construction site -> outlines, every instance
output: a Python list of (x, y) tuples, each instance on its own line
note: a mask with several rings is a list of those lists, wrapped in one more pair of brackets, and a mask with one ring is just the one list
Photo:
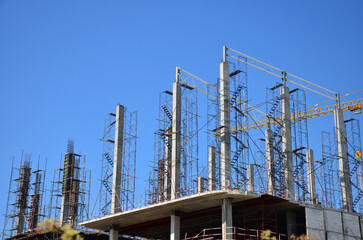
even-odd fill
[[(91, 172), (86, 169), (85, 156), (75, 153), (73, 139), (68, 140), (67, 152), (61, 159), (59, 168), (54, 170), (50, 190), (44, 188), (46, 168), (42, 169), (39, 165), (33, 171), (31, 156), (27, 154), (21, 158), (19, 167), (12, 168), (2, 239), (60, 239), (59, 235), (48, 232), (40, 233), (36, 231), (37, 224), (44, 219), (57, 219), (60, 225), (68, 224), (81, 232), (84, 239), (154, 239), (189, 240), (193, 239), (252, 240), (264, 239), (263, 235), (267, 230), (271, 231), (271, 237), (281, 240), (292, 240), (292, 236), (309, 235), (319, 239), (363, 239), (363, 194), (361, 141), (359, 119), (363, 104), (363, 98), (359, 97), (345, 102), (345, 97), (359, 95), (357, 89), (352, 89), (352, 93), (343, 95), (224, 46), (220, 66), (220, 76), (214, 80), (204, 80), (177, 66), (175, 80), (170, 81), (170, 90), (162, 91), (159, 96), (158, 127), (154, 134), (154, 157), (142, 198), (136, 198), (137, 112), (132, 112), (122, 105), (117, 105), (115, 113), (106, 114), (102, 139), (102, 155), (100, 165), (99, 193), (96, 202), (90, 202)], [(256, 101), (257, 97), (248, 95), (249, 81), (259, 82), (263, 99)], [(310, 119), (324, 117), (329, 126), (313, 126), (314, 134), (309, 137)], [(98, 213), (91, 212), (89, 207), (97, 204)], [(264, 81), (254, 76), (262, 76), (270, 81)], [(312, 103), (307, 99), (322, 99)]]

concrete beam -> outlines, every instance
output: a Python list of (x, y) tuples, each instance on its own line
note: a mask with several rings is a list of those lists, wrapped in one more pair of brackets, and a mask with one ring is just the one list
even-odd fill
[(229, 68), (229, 62), (223, 61), (220, 65), (220, 104), (221, 126), (220, 132), (221, 136), (221, 185), (222, 189), (228, 189), (231, 183), (231, 145), (230, 122), (230, 91)]
[(339, 172), (341, 189), (343, 205), (343, 208), (348, 211), (353, 211), (352, 198), (352, 192), (351, 188), (349, 172), (348, 157), (346, 141), (346, 135), (343, 115), (343, 111), (339, 108), (340, 109), (334, 109), (334, 114), (336, 134), (337, 144), (338, 155), (339, 167)]
[(172, 112), (172, 142), (171, 171), (171, 199), (175, 199), (178, 198), (180, 191), (180, 159), (181, 153), (180, 155), (181, 145), (181, 85), (179, 81), (178, 82), (179, 76), (179, 68), (177, 68), (177, 79), (173, 85), (173, 98), (172, 103), (173, 107)]
[(291, 122), (289, 89), (286, 85), (286, 72), (283, 72), (283, 87), (281, 87), (281, 103), (282, 125), (282, 148), (284, 163), (285, 186), (286, 190), (286, 197), (291, 199), (295, 198), (294, 180), (293, 167), (292, 148), (291, 129)]
[(247, 167), (247, 176), (248, 184), (247, 188), (249, 192), (254, 192), (254, 164), (248, 164)]
[(176, 211), (172, 211), (171, 217), (170, 232), (170, 239), (173, 240), (180, 240), (180, 217), (178, 212)]
[(272, 195), (276, 194), (275, 193), (275, 188), (274, 169), (274, 156), (272, 138), (272, 132), (270, 128), (268, 128), (265, 132), (265, 139), (266, 149), (267, 169), (267, 173), (268, 189), (268, 193)]
[(216, 171), (215, 154), (215, 147), (213, 146), (209, 146), (208, 149), (208, 180), (209, 190), (212, 191), (216, 189)]
[(310, 203), (316, 204), (316, 196), (315, 177), (314, 159), (313, 150), (311, 149), (307, 149), (306, 151), (307, 169), (308, 187), (309, 195), (309, 199)]
[(222, 240), (225, 240), (232, 239), (233, 229), (233, 224), (232, 219), (233, 221), (232, 208), (232, 199), (230, 198), (225, 198), (227, 199), (222, 199)]
[(124, 126), (125, 108), (121, 105), (117, 105), (116, 109), (115, 130), (114, 154), (113, 179), (112, 191), (111, 214), (116, 213), (122, 210), (121, 182), (123, 159), (123, 146)]

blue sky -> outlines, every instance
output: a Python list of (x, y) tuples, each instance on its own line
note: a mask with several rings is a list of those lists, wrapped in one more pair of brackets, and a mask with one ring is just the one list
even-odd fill
[[(149, 161), (153, 160), (153, 132), (157, 129), (158, 105), (158, 94), (165, 90), (171, 90), (175, 75), (175, 67), (179, 66), (212, 83), (218, 77), (223, 44), (227, 46), (342, 94), (362, 89), (363, 61), (363, 1), (157, 1), (27, 1), (2, 1), (0, 3), (0, 104), (1, 108), (0, 129), (0, 157), (2, 166), (0, 170), (0, 215), (0, 224), (2, 228), (12, 157), (18, 162), (22, 151), (33, 154), (34, 163), (40, 154), (42, 161), (48, 157), (48, 178), (58, 165), (61, 153), (65, 153), (68, 136), (75, 139), (77, 151), (87, 155), (87, 168), (92, 170), (92, 196), (96, 197), (99, 187), (98, 179), (102, 145), (99, 140), (102, 136), (104, 115), (114, 111), (118, 103), (138, 112), (138, 133), (137, 170), (139, 195), (147, 177)], [(271, 84), (267, 78), (252, 80), (249, 98), (266, 90), (257, 86)], [(322, 100), (313, 96), (307, 101), (312, 104)], [(351, 98), (356, 99), (363, 97), (361, 92)], [(334, 125), (332, 119), (328, 131)]]

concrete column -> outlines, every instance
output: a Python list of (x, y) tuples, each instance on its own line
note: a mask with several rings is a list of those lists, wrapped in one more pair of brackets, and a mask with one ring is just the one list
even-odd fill
[(254, 192), (254, 165), (252, 164), (248, 164), (247, 167), (247, 175), (248, 183), (247, 190), (250, 192)]
[(221, 129), (220, 131), (221, 137), (221, 183), (222, 189), (226, 189), (230, 186), (231, 182), (231, 145), (230, 122), (230, 91), (229, 68), (229, 63), (226, 61), (224, 56), (224, 61), (220, 65), (220, 105), (221, 125)]
[(208, 149), (208, 180), (209, 190), (211, 191), (215, 190), (216, 180), (216, 176), (215, 151), (215, 147), (213, 146), (209, 146)]
[(164, 178), (163, 176), (164, 182), (164, 198), (165, 200), (169, 200), (170, 199), (171, 189), (171, 181), (170, 177), (171, 171), (171, 149), (168, 148), (173, 145), (172, 144), (171, 129), (169, 126), (165, 131), (165, 144), (164, 163)]
[(289, 209), (286, 213), (287, 232), (287, 236), (289, 240), (292, 239), (291, 236), (292, 234), (296, 234), (296, 213), (290, 210)]
[(308, 187), (309, 195), (309, 199), (310, 203), (316, 204), (316, 197), (315, 178), (314, 159), (313, 150), (311, 149), (307, 149), (306, 151), (307, 169)]
[(178, 212), (177, 211), (173, 211), (171, 215), (170, 233), (170, 239), (173, 240), (180, 240), (180, 217)]
[(171, 165), (172, 169), (171, 174), (171, 199), (175, 199), (179, 196), (180, 188), (180, 166), (181, 134), (181, 86), (178, 80), (179, 78), (179, 68), (177, 68), (177, 78), (173, 85), (173, 98), (172, 103), (173, 107), (172, 114), (172, 148)]
[(205, 181), (206, 179), (202, 177), (198, 177), (197, 180), (197, 192), (200, 193), (201, 193), (205, 191)]
[(225, 240), (232, 239), (233, 229), (232, 230), (233, 224), (232, 219), (233, 221), (232, 214), (232, 199), (228, 198), (229, 199), (222, 199), (222, 240)]
[(294, 186), (293, 163), (292, 152), (291, 129), (291, 125), (290, 102), (289, 89), (286, 85), (286, 72), (283, 72), (283, 86), (281, 89), (281, 103), (282, 125), (282, 148), (284, 163), (285, 186), (286, 188), (286, 197), (292, 199), (294, 198)]
[(265, 132), (265, 139), (266, 149), (267, 169), (267, 173), (268, 189), (268, 193), (272, 195), (276, 194), (275, 193), (275, 189), (274, 168), (274, 156), (272, 139), (272, 132), (270, 128), (268, 128)]
[(114, 156), (113, 177), (112, 193), (111, 214), (116, 213), (121, 211), (122, 204), (122, 198), (120, 190), (121, 190), (121, 180), (123, 159), (123, 144), (124, 124), (124, 120), (125, 108), (121, 105), (117, 105), (116, 111), (115, 128)]
[(345, 128), (342, 109), (334, 109), (335, 128), (336, 130), (337, 145), (339, 165), (339, 172), (341, 189), (343, 205), (343, 208), (348, 211), (353, 211), (352, 198), (352, 192), (351, 188), (349, 172), (348, 157), (346, 141), (346, 137)]
[(119, 226), (117, 225), (111, 225), (111, 228), (109, 234), (109, 240), (118, 240), (118, 239), (119, 231), (118, 233)]

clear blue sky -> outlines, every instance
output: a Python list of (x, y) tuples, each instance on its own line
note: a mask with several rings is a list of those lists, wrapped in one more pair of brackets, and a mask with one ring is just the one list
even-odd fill
[[(219, 74), (219, 64), (222, 57), (222, 46), (226, 45), (342, 94), (363, 88), (363, 1), (344, 1), (128, 1), (25, 1), (1, 0), (0, 5), (0, 104), (1, 108), (0, 129), (0, 182), (0, 225), (2, 229), (12, 156), (19, 162), (22, 149), (28, 153), (32, 153), (34, 162), (40, 154), (42, 160), (48, 157), (48, 178), (58, 165), (61, 153), (65, 153), (67, 137), (75, 138), (76, 151), (87, 154), (87, 168), (92, 170), (92, 196), (96, 198), (99, 187), (99, 170), (102, 146), (99, 140), (102, 136), (104, 114), (115, 111), (115, 106), (119, 103), (139, 112), (137, 166), (139, 194), (147, 177), (149, 161), (153, 160), (153, 133), (157, 128), (158, 94), (164, 90), (170, 90), (175, 76), (175, 67), (179, 66), (208, 81), (214, 81)], [(255, 91), (266, 91), (256, 88), (249, 91), (250, 99)], [(361, 92), (354, 99), (363, 97)]]

